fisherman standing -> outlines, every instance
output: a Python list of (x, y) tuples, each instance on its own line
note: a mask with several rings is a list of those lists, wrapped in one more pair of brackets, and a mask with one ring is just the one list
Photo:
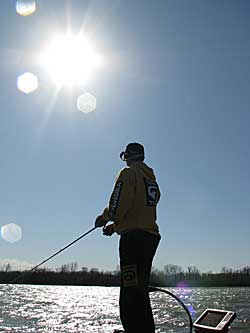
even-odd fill
[[(150, 301), (148, 289), (150, 273), (154, 256), (160, 240), (159, 228), (156, 223), (156, 207), (160, 197), (160, 191), (153, 170), (144, 163), (144, 147), (138, 143), (129, 143), (125, 151), (120, 154), (121, 160), (126, 161), (127, 167), (121, 170), (117, 177), (113, 191), (111, 195), (108, 207), (104, 209), (103, 213), (96, 218), (95, 227), (103, 227), (103, 235), (110, 236), (115, 232), (120, 235), (119, 253), (120, 259), (121, 279), (120, 298), (119, 302), (120, 308), (120, 316), (123, 327), (126, 333), (155, 333), (155, 326)], [(114, 222), (107, 225), (108, 220)]]

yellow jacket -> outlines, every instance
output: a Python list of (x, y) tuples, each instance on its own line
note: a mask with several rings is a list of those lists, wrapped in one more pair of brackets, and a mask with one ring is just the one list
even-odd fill
[(144, 163), (142, 162), (134, 162), (132, 165), (121, 170), (116, 179), (115, 185), (109, 201), (109, 206), (104, 209), (103, 215), (104, 219), (114, 221), (115, 226), (115, 230), (118, 234), (122, 234), (130, 230), (140, 229), (159, 236), (159, 229), (156, 223), (156, 206), (160, 198), (160, 191), (153, 170)]

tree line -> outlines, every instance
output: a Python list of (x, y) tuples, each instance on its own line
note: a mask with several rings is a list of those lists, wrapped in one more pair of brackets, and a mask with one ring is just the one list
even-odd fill
[[(14, 279), (15, 283), (24, 284), (64, 285), (102, 286), (120, 286), (120, 272), (119, 268), (113, 271), (101, 271), (97, 268), (93, 268), (81, 267), (79, 270), (77, 262), (73, 262), (71, 263), (62, 265), (60, 268), (54, 269), (44, 268), (33, 271), (34, 272), (13, 270), (10, 264), (7, 264), (0, 267), (0, 283), (2, 284), (11, 283)], [(243, 267), (242, 269), (233, 269), (225, 267), (222, 268), (220, 273), (207, 272), (203, 273), (195, 266), (188, 266), (186, 270), (183, 270), (181, 266), (169, 264), (164, 265), (162, 270), (152, 268), (150, 280), (150, 284), (154, 286), (167, 287), (185, 287), (183, 286), (197, 287), (250, 286), (250, 266)]]

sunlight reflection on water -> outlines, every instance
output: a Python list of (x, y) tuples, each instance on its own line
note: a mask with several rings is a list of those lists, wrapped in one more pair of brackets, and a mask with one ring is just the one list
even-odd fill
[[(41, 333), (48, 332), (75, 333), (79, 332), (111, 333), (115, 329), (121, 329), (118, 304), (119, 294), (119, 288), (113, 287), (93, 287), (59, 286), (0, 285), (0, 332), (20, 332), (24, 333), (37, 332)], [(231, 309), (237, 311), (237, 318), (232, 326), (238, 333), (249, 331), (250, 327), (249, 321), (250, 317), (249, 310), (250, 301), (249, 300), (250, 288), (189, 288), (187, 291), (182, 288), (171, 288), (171, 291), (175, 293), (189, 308), (195, 309), (192, 315), (195, 319), (206, 307), (222, 308)], [(160, 293), (152, 293), (151, 297), (156, 326), (156, 333), (175, 332), (183, 333), (188, 332), (188, 318), (184, 311), (175, 300), (170, 297)]]

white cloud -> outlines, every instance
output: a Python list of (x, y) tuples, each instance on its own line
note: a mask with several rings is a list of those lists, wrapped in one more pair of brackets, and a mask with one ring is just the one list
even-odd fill
[(24, 261), (16, 259), (0, 258), (0, 268), (4, 268), (8, 263), (11, 267), (11, 270), (24, 270), (31, 269), (34, 265), (26, 261)]

